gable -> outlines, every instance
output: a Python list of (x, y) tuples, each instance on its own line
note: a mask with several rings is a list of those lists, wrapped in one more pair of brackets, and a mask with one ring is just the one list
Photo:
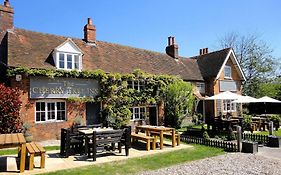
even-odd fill
[(64, 52), (78, 54), (82, 54), (82, 52), (76, 44), (69, 38), (68, 39), (56, 48), (53, 50), (60, 52)]
[(240, 78), (241, 80), (246, 81), (245, 75), (244, 74), (240, 66), (232, 49), (231, 49), (225, 59), (216, 77), (216, 81), (221, 76), (224, 71), (224, 69), (226, 65), (231, 67), (233, 69), (234, 67), (234, 69)]

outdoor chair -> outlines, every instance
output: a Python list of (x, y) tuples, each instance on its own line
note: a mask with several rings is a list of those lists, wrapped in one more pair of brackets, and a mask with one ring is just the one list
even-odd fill
[(66, 129), (62, 128), (61, 131), (61, 136), (60, 151), (60, 155), (64, 156), (65, 157), (69, 157), (69, 155), (76, 154), (82, 154), (84, 149), (83, 148), (83, 143), (84, 143), (83, 139), (84, 139), (82, 135), (79, 135), (79, 133), (75, 133), (71, 132), (71, 129)]

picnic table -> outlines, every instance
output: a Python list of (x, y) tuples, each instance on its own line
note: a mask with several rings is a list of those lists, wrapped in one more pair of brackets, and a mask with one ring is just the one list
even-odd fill
[(136, 135), (139, 131), (140, 130), (144, 130), (147, 136), (151, 135), (150, 134), (150, 132), (159, 132), (160, 142), (160, 149), (163, 149), (164, 133), (165, 132), (171, 132), (172, 134), (172, 147), (175, 147), (176, 145), (176, 138), (175, 129), (173, 128), (161, 126), (144, 125), (140, 125), (142, 126), (136, 126), (135, 134), (136, 132)]
[(14, 133), (10, 134), (0, 134), (0, 149), (7, 148), (16, 147), (20, 147), (20, 173), (24, 172), (25, 165), (26, 149), (26, 141), (22, 133)]
[[(123, 143), (125, 146), (126, 156), (130, 155), (129, 154), (131, 129), (127, 129), (127, 128), (115, 130), (112, 128), (79, 128), (78, 131), (81, 135), (84, 135), (85, 141), (85, 152), (88, 153), (88, 157), (91, 157), (91, 152), (94, 154), (93, 155), (93, 159), (95, 162), (96, 158), (96, 154), (99, 149), (99, 151), (108, 150), (115, 150), (115, 144), (118, 143), (119, 154), (120, 152), (121, 154), (121, 147)], [(91, 144), (92, 150), (92, 152), (90, 148), (90, 147)], [(125, 139), (123, 141), (122, 137), (123, 138)], [(111, 147), (109, 145), (110, 143)], [(89, 140), (92, 139), (91, 141)]]

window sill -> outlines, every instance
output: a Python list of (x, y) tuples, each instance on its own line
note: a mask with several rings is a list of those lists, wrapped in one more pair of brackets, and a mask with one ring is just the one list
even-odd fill
[(47, 124), (58, 123), (67, 122), (67, 120), (54, 120), (52, 121), (35, 121), (35, 124)]

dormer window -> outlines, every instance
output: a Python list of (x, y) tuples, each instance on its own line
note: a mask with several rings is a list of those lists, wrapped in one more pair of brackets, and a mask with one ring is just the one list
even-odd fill
[(56, 65), (57, 69), (70, 70), (82, 70), (82, 53), (81, 51), (71, 39), (67, 39), (64, 43), (57, 47), (54, 51), (53, 58), (54, 56), (54, 61)]
[(231, 67), (229, 66), (225, 66), (224, 71), (224, 77), (227, 78), (231, 78), (232, 77), (231, 74)]
[(78, 54), (66, 53), (58, 53), (58, 66), (57, 68), (59, 69), (74, 70), (72, 69), (81, 70), (80, 60), (80, 56)]

